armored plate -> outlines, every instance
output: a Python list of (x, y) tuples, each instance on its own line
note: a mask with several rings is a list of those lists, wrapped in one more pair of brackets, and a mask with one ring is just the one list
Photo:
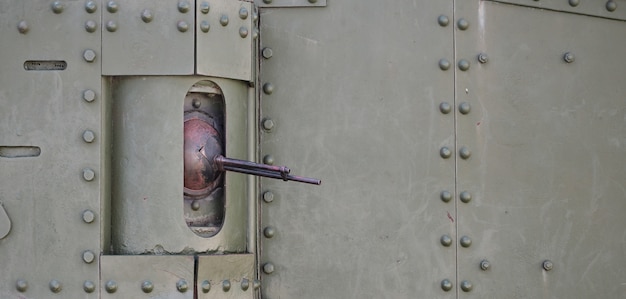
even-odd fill
[(453, 70), (444, 71), (437, 65), (440, 59), (453, 60), (453, 26), (441, 27), (436, 20), (442, 14), (452, 17), (452, 1), (402, 1), (398, 2), (336, 1), (325, 8), (283, 8), (261, 9), (261, 46), (264, 57), (261, 63), (261, 120), (271, 119), (273, 126), (268, 125), (261, 133), (261, 153), (265, 162), (290, 166), (291, 171), (322, 179), (321, 187), (262, 179), (261, 260), (263, 298), (441, 298), (453, 298), (455, 293), (441, 291), (440, 282), (447, 277), (455, 284), (455, 245), (444, 246), (439, 242), (443, 234), (455, 238), (455, 201), (445, 203), (439, 198), (442, 191), (454, 192), (454, 157), (442, 158), (439, 153), (442, 147), (454, 148), (454, 116), (440, 112), (440, 103), (453, 101)]
[(0, 242), (2, 278), (0, 282), (0, 298), (98, 298), (97, 292), (87, 293), (82, 286), (87, 280), (97, 287), (99, 279), (98, 256), (107, 235), (101, 231), (101, 198), (106, 198), (107, 171), (102, 150), (107, 138), (103, 129), (104, 104), (102, 100), (100, 61), (101, 40), (99, 31), (88, 32), (86, 24), (99, 27), (101, 14), (87, 12), (84, 1), (11, 1), (0, 3), (0, 107), (0, 201), (12, 221), (10, 232)]
[[(470, 192), (472, 201), (458, 205), (458, 235), (471, 237), (471, 246), (458, 250), (458, 281), (467, 280), (473, 286), (471, 291), (459, 290), (461, 298), (591, 298), (595, 297), (620, 298), (626, 296), (625, 275), (624, 235), (626, 203), (624, 190), (626, 142), (626, 106), (623, 79), (623, 50), (626, 45), (626, 28), (623, 22), (484, 1), (459, 4), (454, 15), (469, 22), (469, 28), (456, 34), (457, 60), (465, 59), (471, 62), (470, 70), (457, 72), (457, 99), (471, 104), (471, 113), (457, 113), (457, 144), (471, 150), (471, 157), (458, 160), (458, 190)], [(488, 54), (488, 63), (481, 64), (475, 59), (480, 52)], [(490, 269), (484, 272), (479, 266), (482, 259), (490, 262)]]
[(122, 0), (102, 1), (102, 69), (103, 75), (189, 75), (194, 73), (195, 60), (194, 55), (195, 22), (194, 11), (194, 1), (183, 0), (179, 1)]
[(239, 254), (235, 255), (216, 255), (198, 256), (198, 268), (196, 280), (198, 298), (225, 299), (237, 299), (254, 298), (255, 290), (255, 273), (254, 275), (255, 258), (253, 254)]
[(619, 20), (626, 20), (626, 2), (622, 0), (592, 1), (578, 0), (540, 0), (489, 0), (492, 1), (506, 3), (550, 10), (600, 17)]
[(323, 7), (327, 5), (327, 0), (254, 0), (255, 4), (260, 7), (268, 7), (266, 8), (275, 7)]

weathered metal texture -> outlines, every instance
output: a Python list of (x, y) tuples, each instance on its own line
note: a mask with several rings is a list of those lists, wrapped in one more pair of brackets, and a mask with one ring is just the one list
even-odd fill
[(336, 1), (325, 8), (261, 9), (261, 47), (266, 58), (261, 61), (261, 114), (259, 120), (272, 119), (271, 130), (261, 130), (261, 152), (265, 162), (288, 165), (300, 172), (324, 180), (320, 187), (262, 179), (261, 261), (263, 298), (415, 298), (453, 298), (456, 294), (441, 290), (441, 281), (447, 278), (455, 285), (455, 242), (448, 247), (441, 244), (441, 235), (456, 237), (455, 201), (445, 202), (440, 199), (442, 190), (454, 193), (454, 158), (440, 158), (440, 148), (446, 146), (454, 149), (454, 116), (440, 112), (440, 103), (453, 101), (453, 70), (441, 71), (438, 65), (440, 58), (453, 59), (452, 26), (442, 27), (437, 22), (441, 13), (452, 18), (452, 1), (378, 1)]
[[(626, 294), (624, 283), (626, 259), (624, 234), (626, 205), (624, 188), (626, 143), (626, 107), (623, 77), (626, 28), (623, 22), (484, 1), (457, 1), (455, 17), (467, 19), (470, 27), (456, 32), (456, 60), (467, 59), (472, 65), (468, 72), (457, 71), (456, 100), (471, 103), (471, 111), (466, 114), (457, 113), (457, 143), (470, 149), (472, 154), (468, 160), (458, 160), (458, 191), (466, 190), (472, 195), (471, 201), (458, 207), (458, 234), (472, 238), (471, 247), (458, 249), (458, 280), (468, 280), (471, 291), (459, 290), (461, 298), (623, 298)], [(487, 63), (479, 64), (475, 57), (481, 52), (490, 55)], [(488, 271), (482, 271), (479, 264), (484, 259), (490, 260)], [(575, 59), (566, 61), (568, 51)]]
[(502, 0), (488, 0), (496, 2), (506, 3), (544, 9), (587, 15), (619, 20), (626, 20), (626, 1), (622, 0), (593, 0), (591, 1), (579, 0)]
[[(8, 235), (0, 240), (0, 268), (2, 272), (0, 283), (0, 298), (49, 298), (54, 296), (68, 298), (97, 298), (97, 293), (87, 294), (82, 287), (84, 280), (98, 284), (98, 262), (85, 263), (82, 253), (88, 249), (98, 255), (106, 237), (101, 231), (101, 198), (107, 197), (102, 190), (107, 187), (107, 171), (102, 159), (103, 136), (101, 124), (103, 113), (100, 70), (100, 33), (85, 31), (85, 22), (100, 23), (100, 15), (86, 12), (83, 1), (63, 1), (61, 7), (52, 8), (52, 1), (31, 1), (13, 0), (0, 3), (0, 112), (0, 202), (11, 220), (11, 229)], [(44, 69), (49, 61), (64, 61), (68, 68), (63, 70), (25, 70), (25, 61), (41, 61)], [(84, 130), (91, 130), (96, 138), (87, 143), (83, 137)], [(93, 216), (90, 223), (85, 222), (81, 216), (84, 210), (90, 210)], [(86, 90), (90, 102), (83, 99)]]
[(247, 229), (247, 200), (246, 179), (244, 175), (226, 172), (225, 181), (226, 211), (223, 228), (216, 235), (208, 239), (197, 236), (185, 224), (183, 208), (183, 101), (191, 86), (200, 80), (209, 80), (219, 85), (224, 95), (226, 107), (226, 155), (243, 159), (254, 159), (247, 156), (247, 120), (248, 88), (246, 82), (204, 77), (126, 77), (115, 79), (112, 84), (113, 114), (112, 203), (113, 207), (112, 224), (112, 247), (115, 254), (174, 253), (217, 251), (222, 252), (242, 252), (246, 251)]
[(327, 0), (255, 0), (255, 4), (259, 7), (268, 7), (266, 8), (275, 7), (323, 7), (327, 5)]
[(194, 256), (150, 256), (145, 255), (141, 256), (100, 256), (101, 269), (100, 298), (139, 298), (190, 299), (194, 298), (194, 268), (195, 264)]
[(196, 65), (197, 74), (252, 81), (253, 67), (253, 46), (256, 34), (256, 12), (251, 2), (237, 1), (200, 1), (196, 2)]
[(231, 298), (235, 299), (254, 298), (255, 291), (254, 288), (255, 274), (254, 270), (255, 260), (254, 254), (241, 254), (237, 255), (226, 255), (198, 256), (198, 270), (196, 280), (198, 298), (224, 299)]
[[(148, 0), (115, 0), (111, 1), (102, 1), (98, 11), (102, 13), (102, 75), (186, 75), (193, 74), (195, 65), (194, 50), (194, 34), (195, 22), (193, 1), (181, 0), (156, 1)], [(185, 11), (185, 3), (188, 7)]]

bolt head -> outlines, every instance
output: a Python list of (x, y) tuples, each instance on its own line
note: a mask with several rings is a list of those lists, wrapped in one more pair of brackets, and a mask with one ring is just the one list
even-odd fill
[(575, 57), (573, 53), (568, 52), (564, 54), (563, 58), (565, 62), (570, 63), (574, 62), (575, 61)]
[(87, 293), (91, 293), (95, 291), (95, 285), (92, 281), (86, 280), (83, 285), (83, 290)]
[(273, 129), (275, 125), (272, 119), (264, 119), (262, 123), (262, 127), (267, 131), (271, 131)]
[(467, 280), (463, 280), (460, 285), (462, 290), (465, 292), (470, 292), (473, 288), (473, 286), (471, 282)]
[(21, 21), (17, 23), (19, 24), (17, 26), (18, 30), (21, 34), (25, 34), (29, 31), (29, 27), (26, 21), (22, 20)]
[(95, 99), (96, 95), (94, 91), (90, 89), (83, 91), (83, 99), (88, 102), (93, 102)]
[(92, 251), (88, 250), (86, 251), (84, 251), (82, 257), (84, 262), (88, 264), (91, 264), (95, 259), (95, 255)]
[(440, 15), (438, 18), (438, 24), (443, 27), (446, 27), (449, 23), (449, 19), (448, 17), (444, 15)]
[(441, 286), (442, 290), (446, 291), (447, 292), (451, 290), (453, 286), (451, 281), (449, 279), (445, 279), (441, 281)]
[(269, 191), (265, 191), (262, 196), (264, 201), (267, 203), (271, 203), (274, 199), (274, 195), (273, 192)]
[(82, 218), (85, 223), (92, 223), (95, 219), (95, 215), (93, 211), (89, 210), (85, 210), (82, 214)]
[(149, 293), (153, 291), (154, 286), (152, 282), (148, 280), (142, 282), (141, 288), (144, 293)]
[(542, 264), (543, 269), (546, 271), (550, 271), (552, 270), (554, 266), (552, 261), (549, 260), (545, 260)]
[(20, 279), (16, 281), (16, 289), (20, 292), (25, 292), (27, 290), (28, 286), (28, 285), (27, 281), (23, 279)]
[(85, 181), (93, 181), (95, 177), (95, 173), (92, 169), (88, 168), (84, 168), (86, 169), (83, 169), (83, 177)]
[(443, 235), (440, 239), (440, 243), (445, 247), (449, 247), (452, 243), (452, 239), (451, 237), (447, 235)]
[(484, 53), (480, 53), (477, 58), (480, 63), (483, 64), (487, 63), (488, 61), (488, 55)]
[(208, 293), (210, 291), (211, 287), (211, 285), (209, 281), (208, 280), (204, 280), (201, 285), (202, 292), (204, 293)]
[(484, 271), (486, 271), (490, 269), (490, 262), (486, 260), (482, 260), (480, 264), (480, 268)]
[(96, 55), (95, 51), (91, 50), (92, 49), (88, 49), (83, 52), (83, 56), (84, 60), (88, 62), (92, 62), (95, 61), (96, 57)]
[(446, 71), (444, 70), (448, 70), (450, 67), (450, 62), (446, 59), (441, 59), (438, 64), (439, 64), (440, 69)]
[(248, 30), (245, 26), (241, 26), (239, 30), (239, 34), (241, 38), (246, 38), (248, 35)]
[(113, 280), (110, 280), (106, 282), (105, 286), (105, 290), (109, 293), (114, 293), (117, 291), (118, 287), (117, 282)]
[(228, 292), (229, 291), (231, 287), (231, 283), (230, 280), (223, 280), (222, 283), (222, 288), (224, 292)]
[(93, 131), (89, 130), (85, 130), (82, 135), (83, 139), (86, 143), (92, 143), (95, 139), (95, 135)]
[(266, 47), (262, 49), (262, 54), (263, 58), (268, 59), (272, 57), (273, 55), (273, 50), (271, 48), (267, 47)]
[(59, 281), (55, 280), (51, 280), (49, 284), (49, 286), (50, 290), (54, 293), (59, 293), (62, 289), (62, 285)]
[(181, 279), (176, 283), (176, 287), (179, 292), (184, 293), (188, 290), (188, 284), (186, 280), (182, 279)]
[(467, 236), (462, 236), (460, 240), (460, 245), (465, 248), (467, 248), (471, 246), (472, 242), (471, 238), (470, 238)]

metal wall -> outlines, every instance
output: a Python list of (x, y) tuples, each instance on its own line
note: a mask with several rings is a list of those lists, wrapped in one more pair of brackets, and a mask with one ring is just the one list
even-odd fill
[(274, 8), (269, 4), (261, 10), (261, 48), (272, 50), (262, 58), (260, 80), (269, 89), (261, 95), (261, 151), (264, 157), (323, 179), (322, 187), (303, 187), (262, 180), (261, 259), (264, 298), (416, 298), (588, 298), (597, 295), (613, 298), (625, 296), (624, 273), (626, 244), (624, 190), (625, 171), (626, 107), (622, 75), (626, 26), (621, 20), (621, 2), (593, 3), (582, 1), (504, 1), (512, 4), (483, 1), (397, 1), (391, 2), (331, 1), (326, 7)]

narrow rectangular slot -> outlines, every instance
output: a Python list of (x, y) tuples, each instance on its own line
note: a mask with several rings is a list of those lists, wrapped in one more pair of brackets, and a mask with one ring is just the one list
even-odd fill
[(40, 147), (32, 146), (0, 146), (0, 157), (9, 158), (36, 157), (40, 155), (41, 151)]
[(28, 71), (33, 71), (31, 70), (40, 71), (44, 71), (65, 70), (67, 67), (67, 62), (60, 60), (29, 60), (24, 62), (24, 69)]

